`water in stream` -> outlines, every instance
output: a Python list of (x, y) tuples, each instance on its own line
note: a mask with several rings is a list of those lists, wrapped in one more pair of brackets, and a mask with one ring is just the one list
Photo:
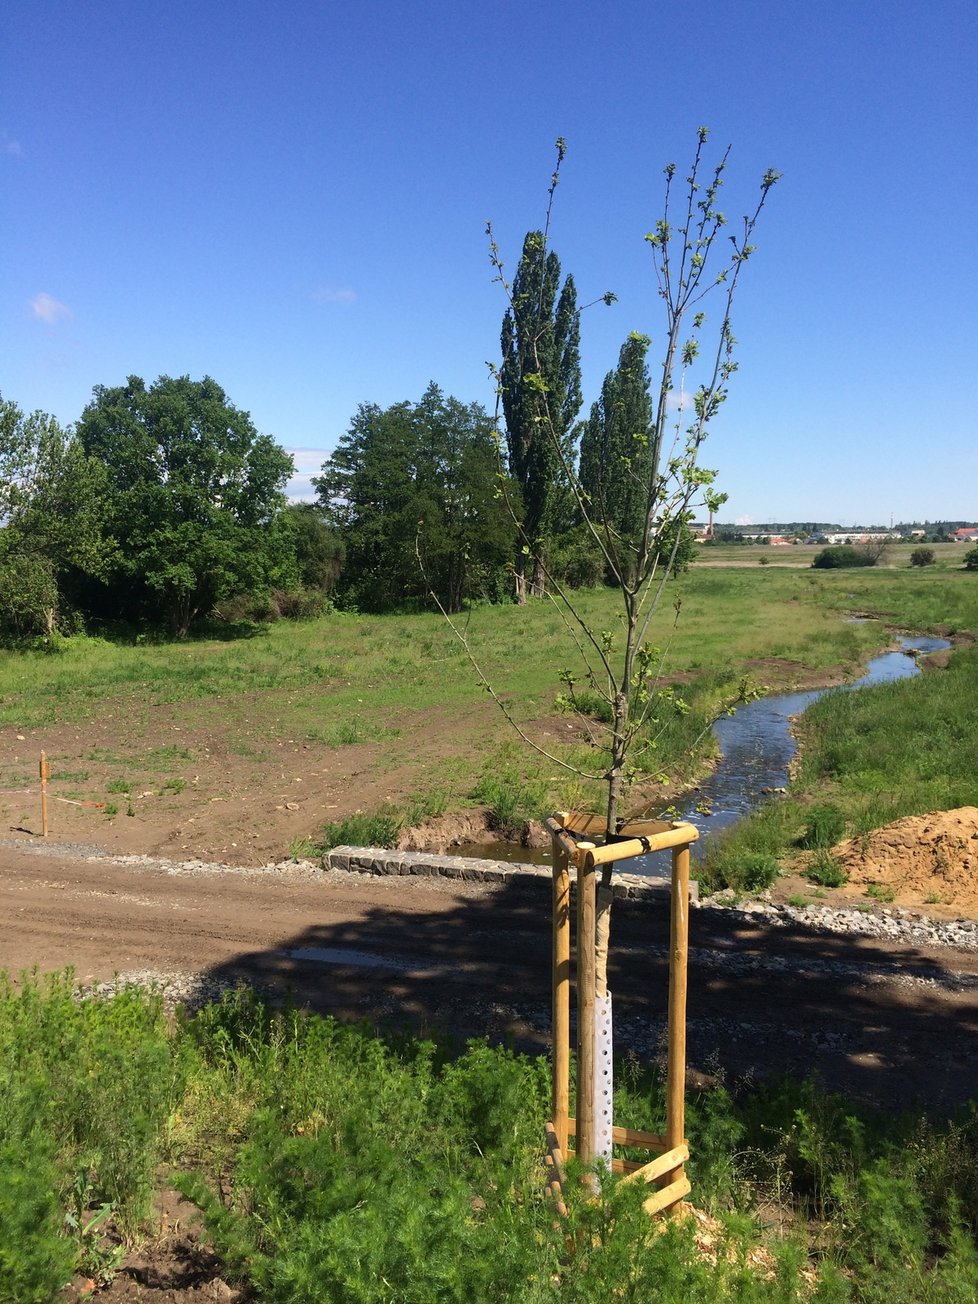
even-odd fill
[[(840, 688), (814, 690), (764, 697), (738, 707), (732, 716), (722, 718), (713, 726), (721, 754), (717, 766), (682, 807), (680, 817), (699, 826), (702, 836), (723, 829), (756, 807), (769, 791), (787, 786), (789, 766), (796, 750), (790, 721), (828, 691), (846, 691), (911, 677), (920, 673), (914, 653), (926, 654), (949, 648), (947, 640), (927, 637), (900, 637), (901, 650), (888, 652), (874, 658), (861, 678)], [(697, 808), (707, 807), (711, 813), (705, 818)]]
[[(790, 721), (828, 691), (847, 691), (915, 676), (920, 673), (914, 654), (926, 654), (950, 648), (948, 640), (930, 637), (900, 637), (900, 651), (891, 651), (874, 658), (861, 678), (839, 688), (812, 690), (764, 697), (738, 707), (732, 715), (720, 719), (714, 726), (721, 756), (713, 772), (686, 799), (678, 817), (694, 824), (700, 830), (701, 840), (693, 846), (694, 855), (703, 844), (703, 839), (725, 828), (758, 806), (768, 793), (787, 786), (789, 766), (796, 749)], [(668, 875), (668, 856), (658, 855), (618, 863), (617, 869), (656, 877)], [(549, 863), (549, 853), (535, 853), (516, 848), (507, 849), (511, 854), (500, 853), (494, 848), (491, 854), (515, 861)], [(480, 851), (458, 848), (460, 854), (487, 855), (486, 847)]]

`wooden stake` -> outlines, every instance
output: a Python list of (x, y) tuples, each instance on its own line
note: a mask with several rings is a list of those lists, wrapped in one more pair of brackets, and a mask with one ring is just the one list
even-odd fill
[(40, 755), (39, 772), (40, 776), (41, 812), (42, 836), (48, 837), (47, 785), (50, 775), (50, 768), (44, 750)]
[(558, 837), (552, 835), (553, 893), (552, 977), (552, 1035), (553, 1039), (552, 1062), (552, 1120), (558, 1149), (566, 1154), (568, 1142), (570, 1031), (570, 879), (568, 854)]
[[(672, 857), (670, 954), (668, 1006), (668, 1061), (667, 1066), (666, 1143), (669, 1151), (684, 1145), (684, 1103), (686, 1056), (686, 1017), (688, 937), (689, 850), (687, 846), (674, 847)], [(673, 1185), (678, 1186), (685, 1181), (683, 1168), (680, 1164), (673, 1172)]]
[(576, 940), (577, 966), (578, 1052), (577, 1059), (577, 1155), (586, 1165), (594, 1161), (595, 983), (596, 975), (595, 936), (596, 902), (596, 886), (593, 865), (586, 867), (589, 852), (594, 850), (594, 843), (580, 842), (577, 847), (577, 936)]

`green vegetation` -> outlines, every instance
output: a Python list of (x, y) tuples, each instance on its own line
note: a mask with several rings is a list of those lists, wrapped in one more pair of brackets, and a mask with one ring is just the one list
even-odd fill
[[(358, 745), (372, 766), (398, 767), (403, 777), (392, 795), (398, 820), (433, 799), (458, 808), (485, 799), (478, 786), (505, 771), (515, 791), (530, 795), (519, 816), (555, 809), (602, 808), (601, 785), (580, 780), (516, 744), (504, 720), (485, 697), (459, 646), (437, 614), (392, 616), (338, 614), (289, 627), (278, 623), (257, 637), (128, 643), (81, 637), (59, 642), (56, 651), (0, 651), (0, 724), (14, 732), (72, 725), (83, 740), (76, 756), (55, 758), (55, 770), (83, 784), (93, 761), (102, 769), (102, 783), (72, 795), (99, 801), (112, 781), (174, 794), (189, 787), (207, 760), (195, 731), (202, 726), (230, 752), (263, 767), (280, 746), (303, 746), (313, 769), (327, 750)], [(824, 572), (804, 568), (708, 566), (698, 562), (669, 589), (682, 606), (681, 619), (662, 641), (663, 675), (652, 706), (654, 747), (638, 749), (628, 805), (634, 810), (659, 809), (666, 801), (660, 775), (674, 785), (694, 778), (714, 748), (709, 722), (729, 704), (749, 694), (817, 684), (840, 672), (851, 678), (890, 639), (885, 627), (966, 629), (974, 623), (973, 580), (958, 567)], [(972, 652), (962, 647), (948, 669), (907, 683), (823, 699), (802, 721), (803, 759), (789, 799), (771, 805), (732, 834), (731, 851), (785, 858), (793, 854), (808, 821), (809, 804), (831, 802), (855, 834), (897, 815), (970, 802), (976, 765), (967, 748), (976, 696)], [(502, 696), (519, 705), (518, 720), (556, 754), (586, 768), (601, 766), (600, 738), (587, 721), (608, 715), (605, 701), (578, 688), (579, 715), (566, 709), (562, 687), (548, 653), (566, 629), (553, 606), (532, 605), (474, 606), (466, 617), (467, 638)], [(578, 594), (578, 605), (593, 629), (614, 628), (615, 595), (599, 587)], [(85, 747), (85, 724), (125, 718), (126, 737), (110, 747)], [(438, 753), (419, 756), (417, 737), (440, 724)], [(23, 763), (11, 761), (0, 774), (0, 787), (23, 786)], [(159, 739), (160, 707), (173, 726), (172, 743)], [(849, 612), (875, 613), (877, 620), (849, 624), (839, 617)], [(864, 780), (845, 776), (864, 764), (874, 773)], [(920, 731), (921, 712), (934, 726)], [(823, 732), (827, 757), (819, 760)]]
[(831, 888), (838, 888), (845, 884), (848, 876), (837, 860), (824, 849), (819, 849), (806, 871), (806, 875), (810, 881), (822, 887)]
[(877, 883), (870, 883), (867, 887), (866, 894), (875, 900), (884, 904), (888, 904), (893, 902), (895, 894), (893, 890)]
[(817, 850), (831, 847), (845, 835), (845, 820), (841, 811), (830, 803), (819, 803), (811, 807), (808, 812), (806, 827), (799, 840), (799, 846), (806, 849)]
[[(52, 1304), (74, 1270), (106, 1283), (122, 1257), (111, 1228), (126, 1246), (153, 1237), (149, 1202), (156, 1180), (177, 1186), (199, 1205), (224, 1276), (268, 1301), (519, 1301), (609, 1298), (703, 1304), (725, 1299), (772, 1304), (806, 1300), (966, 1304), (978, 1290), (978, 1113), (971, 1107), (948, 1122), (863, 1111), (815, 1086), (784, 1082), (731, 1094), (721, 1086), (691, 1095), (687, 1114), (695, 1204), (714, 1218), (711, 1249), (697, 1247), (693, 1219), (652, 1229), (639, 1204), (645, 1191), (606, 1176), (597, 1201), (571, 1193), (569, 1221), (561, 1223), (545, 1190), (542, 1155), (549, 1086), (547, 1064), (475, 1041), (463, 1052), (405, 1037), (386, 1041), (370, 1031), (290, 1010), (274, 1013), (249, 994), (231, 995), (189, 1019), (165, 1020), (158, 996), (126, 988), (112, 997), (77, 1000), (70, 975), (0, 984), (0, 1299)], [(665, 1100), (660, 1077), (631, 1063), (619, 1066), (616, 1114), (628, 1127), (660, 1128)]]
[(376, 847), (392, 847), (403, 822), (394, 812), (376, 815), (355, 814), (339, 822), (326, 824), (322, 832), (321, 841), (312, 848), (318, 854), (337, 846), (346, 845)]
[(344, 544), (346, 558), (336, 596), (343, 606), (374, 612), (429, 606), (428, 589), (433, 590), (447, 610), (455, 613), (470, 599), (498, 599), (512, 589), (505, 570), (513, 555), (515, 528), (497, 501), (499, 464), (489, 416), (479, 404), (464, 405), (431, 384), (417, 404), (399, 403), (385, 410), (363, 403), (316, 483), (324, 519)]
[(866, 567), (875, 565), (877, 559), (868, 550), (850, 545), (838, 545), (825, 548), (817, 554), (812, 563), (813, 567), (817, 569), (837, 569)]

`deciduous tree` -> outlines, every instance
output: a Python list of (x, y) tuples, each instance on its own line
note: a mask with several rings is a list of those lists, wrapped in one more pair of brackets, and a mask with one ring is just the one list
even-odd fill
[(445, 396), (431, 383), (419, 403), (403, 402), (384, 409), (372, 404), (361, 404), (348, 430), (314, 482), (324, 515), (343, 537), (347, 557), (340, 588), (344, 600), (365, 610), (386, 610), (425, 600), (430, 586), (449, 610), (458, 611), (468, 597), (498, 595), (502, 572), (512, 551), (513, 529), (496, 504), (497, 461), (492, 422), (482, 407)]
[(573, 278), (568, 276), (561, 287), (560, 261), (549, 245), (546, 230), (527, 233), (502, 324), (499, 389), (505, 420), (509, 472), (519, 486), (522, 498), (515, 572), (517, 601), (526, 601), (526, 568), (529, 560), (531, 572), (530, 591), (541, 595), (544, 585), (544, 559), (554, 523), (555, 508), (567, 486), (562, 467), (571, 455), (571, 432), (582, 401), (580, 371), (578, 306)]
[(292, 459), (269, 436), (258, 433), (248, 413), (235, 407), (215, 380), (161, 377), (149, 387), (139, 377), (131, 376), (124, 387), (96, 387), (77, 429), (86, 454), (102, 463), (109, 483), (108, 523), (121, 548), (111, 577), (119, 615), (144, 615), (166, 621), (174, 635), (184, 637), (195, 617), (236, 592), (259, 593), (274, 584), (288, 588), (296, 582), (290, 530), (285, 519), (284, 486), (293, 469)]
[(105, 526), (107, 480), (103, 466), (86, 456), (74, 432), (43, 411), (24, 414), (14, 402), (0, 398), (0, 509), (4, 525), (0, 535), (0, 567), (3, 571), (0, 625), (15, 636), (51, 633), (59, 622), (71, 619), (71, 606), (81, 578), (104, 576), (115, 555), (115, 543)]

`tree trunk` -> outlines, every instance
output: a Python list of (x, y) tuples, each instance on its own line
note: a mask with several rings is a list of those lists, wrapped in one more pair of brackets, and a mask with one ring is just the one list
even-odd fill
[(525, 605), (527, 600), (525, 564), (526, 560), (525, 555), (521, 551), (517, 553), (514, 568), (515, 596), (517, 604)]
[(546, 576), (542, 561), (538, 558), (534, 558), (531, 591), (531, 596), (543, 598), (546, 594)]

